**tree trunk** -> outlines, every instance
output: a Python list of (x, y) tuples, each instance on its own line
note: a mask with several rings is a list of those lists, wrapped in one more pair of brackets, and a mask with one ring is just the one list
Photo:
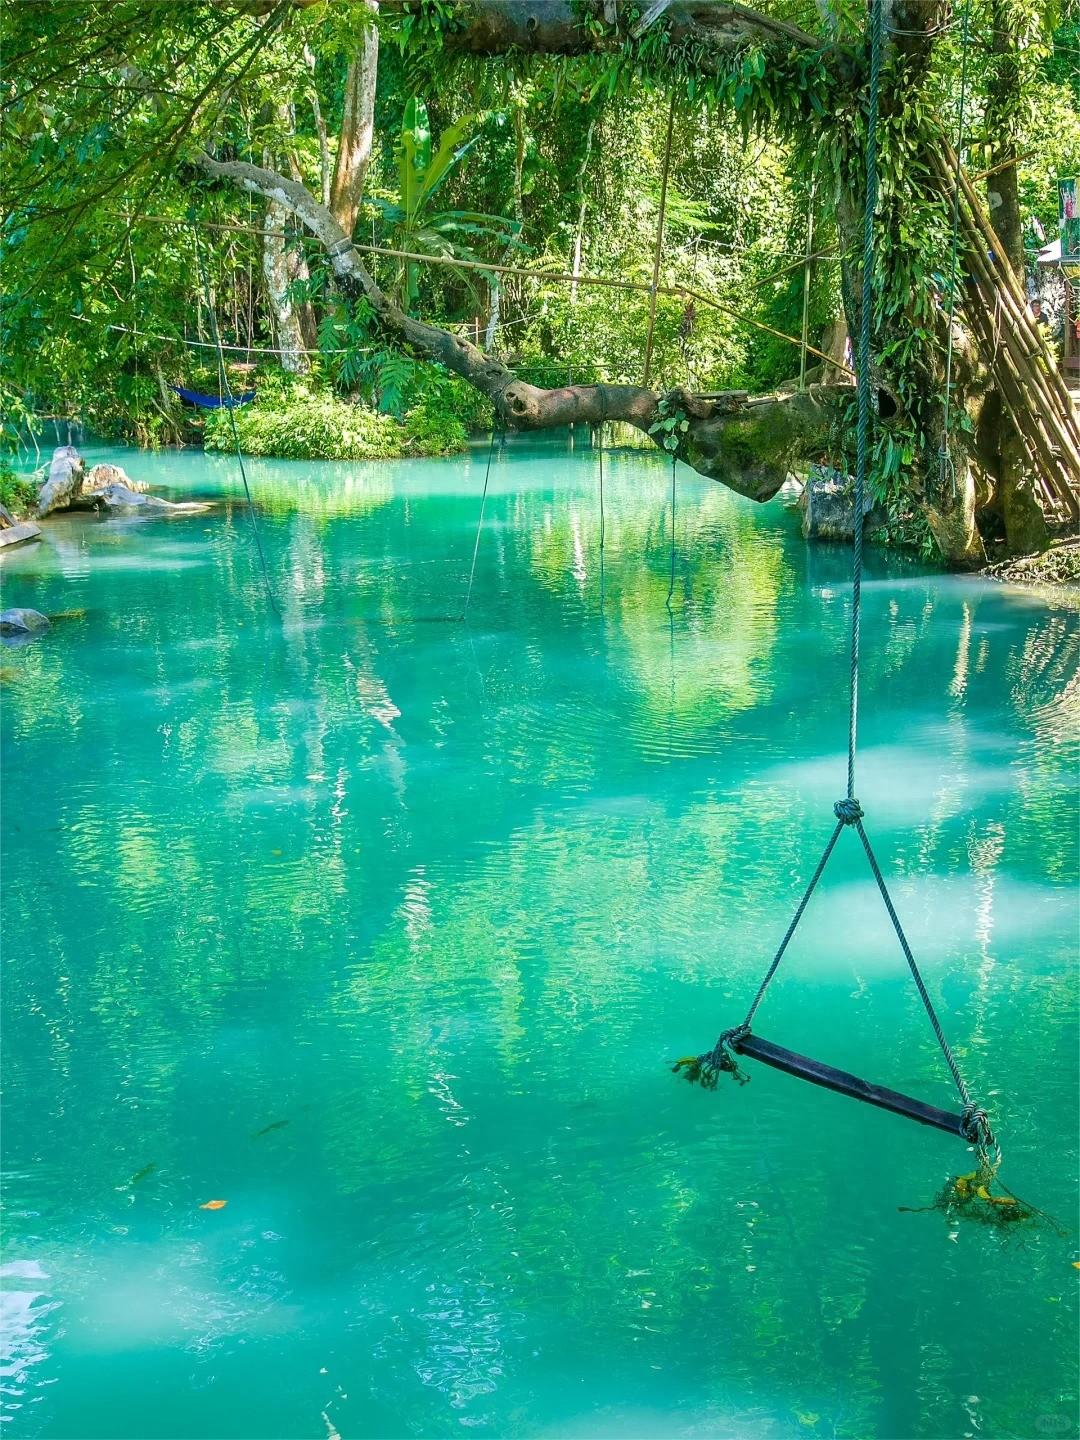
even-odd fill
[(307, 373), (309, 367), (304, 334), (299, 315), (289, 296), (290, 274), (285, 239), (285, 227), (291, 211), (284, 205), (271, 199), (267, 206), (264, 222), (263, 251), (263, 272), (282, 369), (293, 374)]
[(1021, 115), (1022, 98), (1020, 45), (1028, 38), (1024, 33), (1026, 0), (993, 0), (991, 10), (993, 71), (988, 90), (985, 124), (986, 132), (994, 141), (990, 159), (991, 173), (987, 180), (988, 208), (994, 229), (1010, 262), (1019, 275), (1023, 275), (1024, 255), (1016, 166), (1016, 131)]
[(329, 210), (346, 235), (352, 235), (360, 209), (366, 174), (372, 153), (374, 108), (378, 66), (379, 36), (376, 21), (380, 0), (362, 0), (370, 18), (364, 28), (360, 55), (349, 64), (346, 79), (342, 125), (330, 193)]
[(320, 162), (320, 191), (322, 204), (329, 208), (331, 191), (331, 165), (328, 133), (321, 106), (315, 79), (316, 59), (309, 46), (304, 46), (304, 60), (311, 74), (310, 101), (319, 144)]
[[(513, 183), (513, 195), (514, 215), (517, 226), (516, 232), (506, 247), (501, 262), (504, 266), (509, 263), (519, 242), (524, 223), (522, 182), (525, 151), (525, 131), (521, 103), (515, 100), (514, 117), (515, 139), (515, 153)], [(501, 315), (502, 289), (501, 275), (495, 271), (490, 282), (490, 311), (485, 333), (484, 349), (489, 352), (493, 352)]]
[[(445, 32), (445, 47), (452, 52), (480, 56), (499, 56), (512, 49), (551, 55), (601, 54), (620, 49), (629, 40), (637, 39), (635, 8), (629, 5), (612, 6), (602, 0), (467, 0), (456, 0), (454, 11), (455, 26)], [(827, 43), (796, 26), (741, 5), (714, 0), (671, 0), (663, 15), (670, 41), (693, 40), (705, 71), (725, 54), (748, 43), (793, 45), (814, 50), (824, 49)], [(382, 0), (383, 13), (396, 14), (412, 9), (416, 0)]]

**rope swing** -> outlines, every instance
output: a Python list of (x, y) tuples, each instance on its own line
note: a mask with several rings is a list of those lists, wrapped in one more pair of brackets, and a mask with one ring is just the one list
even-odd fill
[[(850, 668), (846, 795), (832, 807), (836, 822), (800, 902), (741, 1024), (723, 1031), (709, 1052), (677, 1061), (673, 1069), (692, 1081), (712, 1090), (723, 1071), (742, 1084), (748, 1079), (738, 1065), (738, 1057), (752, 1058), (797, 1077), (958, 1136), (974, 1146), (980, 1163), (974, 1186), (971, 1177), (961, 1177), (968, 1189), (961, 1193), (959, 1181), (953, 1182), (956, 1197), (968, 1191), (1001, 1207), (993, 1218), (1005, 1218), (1009, 1204), (1018, 1207), (1008, 1218), (1020, 1218), (1019, 1202), (989, 1196), (986, 1187), (1000, 1164), (1000, 1151), (986, 1113), (972, 1098), (941, 1025), (898, 916), (864, 825), (864, 812), (856, 796), (856, 775), (864, 498), (866, 486), (873, 405), (871, 370), (871, 327), (873, 302), (874, 218), (878, 195), (877, 136), (882, 37), (882, 0), (873, 0), (870, 22), (870, 64), (865, 171), (861, 308), (858, 338), (858, 424), (853, 536)], [(773, 1044), (751, 1032), (754, 1019), (842, 833), (848, 828), (856, 833), (961, 1102), (960, 1112), (945, 1111)]]

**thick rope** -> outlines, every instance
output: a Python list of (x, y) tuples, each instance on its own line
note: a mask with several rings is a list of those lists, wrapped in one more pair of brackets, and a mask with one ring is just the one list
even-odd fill
[(606, 594), (605, 540), (606, 524), (604, 496), (604, 428), (607, 416), (607, 395), (605, 387), (602, 383), (598, 386), (601, 410), (601, 420), (599, 430), (599, 516), (600, 525), (599, 542), (600, 588), (600, 610), (604, 612)]
[(954, 317), (956, 305), (956, 283), (958, 259), (958, 239), (961, 181), (961, 159), (964, 131), (967, 85), (970, 0), (965, 5), (962, 23), (962, 59), (956, 151), (956, 159), (951, 226), (951, 252), (949, 282), (948, 329), (946, 359), (943, 427), (940, 454), (940, 478), (943, 486), (947, 475), (951, 478), (953, 494), (955, 495), (955, 470), (949, 448), (950, 431)]
[(869, 453), (869, 435), (872, 416), (871, 333), (874, 298), (874, 218), (878, 195), (877, 158), (877, 135), (882, 39), (882, 0), (873, 0), (870, 24), (870, 58), (863, 228), (862, 287), (857, 366), (858, 407), (856, 475), (853, 523), (853, 577), (850, 664), (850, 691), (847, 776), (847, 799), (854, 802), (857, 737), (864, 501)]
[(650, 379), (657, 305), (658, 285), (663, 242), (674, 125), (676, 110), (676, 93), (673, 89), (670, 103), (665, 143), (662, 180), (650, 292), (650, 306), (643, 372), (643, 388), (648, 388)]
[(854, 823), (873, 875), (925, 1010), (964, 1107), (963, 1116), (964, 1137), (978, 1146), (981, 1156), (984, 1151), (992, 1151), (1000, 1161), (1000, 1149), (990, 1127), (987, 1113), (974, 1103), (941, 1025), (900, 921), (868, 837), (860, 819)]
[(211, 295), (208, 276), (201, 249), (197, 224), (193, 218), (190, 223), (194, 241), (194, 250), (218, 361), (219, 392), (228, 412), (235, 453), (243, 484), (249, 518), (256, 545), (263, 579), (270, 607), (279, 621), (282, 617), (272, 586), (245, 466), (235, 418), (232, 392), (228, 377), (216, 314)]

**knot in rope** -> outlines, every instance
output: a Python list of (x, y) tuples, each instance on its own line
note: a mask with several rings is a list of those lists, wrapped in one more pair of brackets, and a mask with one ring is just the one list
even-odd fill
[(745, 1022), (721, 1032), (713, 1049), (702, 1057), (703, 1069), (716, 1073), (721, 1072), (730, 1073), (740, 1084), (747, 1083), (748, 1078), (738, 1065), (733, 1048), (737, 1041), (749, 1032), (749, 1026)]
[(996, 1174), (1002, 1159), (1002, 1151), (991, 1127), (987, 1113), (984, 1109), (972, 1101), (964, 1106), (961, 1119), (961, 1133), (964, 1139), (975, 1148), (982, 1167), (988, 1175)]
[(963, 1138), (972, 1144), (982, 1147), (996, 1147), (996, 1141), (991, 1128), (987, 1111), (971, 1101), (964, 1108), (961, 1119), (961, 1131)]
[(863, 818), (864, 812), (858, 800), (853, 797), (849, 797), (836, 802), (833, 808), (835, 817), (844, 825), (855, 825)]

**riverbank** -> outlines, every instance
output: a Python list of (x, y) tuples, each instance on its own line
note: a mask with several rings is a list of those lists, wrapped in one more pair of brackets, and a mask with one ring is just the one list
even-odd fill
[(1070, 536), (1057, 541), (1045, 552), (1021, 557), (1013, 557), (990, 564), (982, 573), (993, 580), (1035, 591), (1057, 605), (1066, 604), (1080, 610), (1080, 536)]

